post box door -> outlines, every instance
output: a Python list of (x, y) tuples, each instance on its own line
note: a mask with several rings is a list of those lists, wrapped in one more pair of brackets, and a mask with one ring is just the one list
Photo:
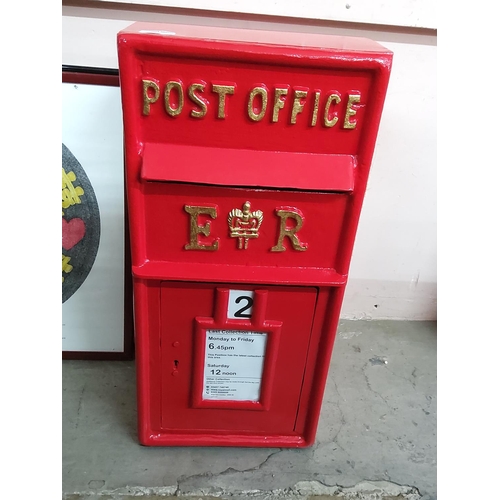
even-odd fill
[[(315, 287), (298, 287), (200, 284), (163, 282), (161, 289), (161, 427), (165, 430), (187, 430), (248, 433), (294, 434), (296, 421), (318, 292)], [(251, 325), (245, 314), (241, 320), (228, 308), (229, 319), (223, 330), (217, 328), (217, 296), (221, 289), (237, 297), (239, 292), (266, 295), (265, 306), (259, 310), (263, 327)], [(260, 377), (260, 395), (258, 401), (245, 401), (247, 388), (230, 376), (238, 374), (231, 369), (241, 365), (241, 357), (247, 358), (245, 352), (254, 352), (247, 375), (260, 376), (252, 371), (258, 357), (263, 354), (263, 369)], [(202, 391), (214, 388), (205, 386), (213, 366), (229, 368), (228, 385), (236, 396), (236, 400), (227, 400), (225, 395), (203, 400)], [(226, 339), (233, 340), (235, 347), (227, 347), (212, 365), (207, 362), (210, 332), (227, 333), (226, 329), (233, 333)], [(252, 351), (237, 345), (250, 337), (257, 341)], [(248, 302), (242, 301), (240, 306), (248, 306)], [(216, 340), (210, 347), (217, 348)], [(213, 320), (215, 327), (209, 326)]]

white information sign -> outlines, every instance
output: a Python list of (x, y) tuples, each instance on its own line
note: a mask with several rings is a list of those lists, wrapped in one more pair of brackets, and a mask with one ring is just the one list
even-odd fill
[(267, 337), (266, 333), (226, 330), (207, 330), (205, 346), (204, 379), (203, 400), (214, 400), (249, 401), (255, 402), (259, 401)]

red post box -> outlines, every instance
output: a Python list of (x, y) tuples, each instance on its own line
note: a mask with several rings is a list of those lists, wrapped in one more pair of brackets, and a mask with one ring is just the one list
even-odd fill
[(139, 430), (140, 443), (147, 445), (305, 447), (314, 442), (350, 260), (390, 72), (392, 53), (375, 42), (363, 39), (318, 35), (137, 23), (117, 35), (124, 120), (127, 192), (130, 226), (135, 308)]

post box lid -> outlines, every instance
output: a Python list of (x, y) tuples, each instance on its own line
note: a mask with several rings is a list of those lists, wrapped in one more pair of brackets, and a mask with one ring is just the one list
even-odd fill
[(119, 32), (119, 36), (134, 34), (143, 36), (148, 35), (160, 37), (167, 37), (197, 39), (208, 41), (233, 42), (310, 48), (331, 49), (353, 52), (371, 52), (381, 54), (392, 54), (392, 52), (373, 40), (360, 37), (332, 35), (327, 34), (257, 30), (209, 26), (137, 22)]
[(143, 163), (140, 176), (146, 181), (178, 182), (228, 186), (238, 186), (337, 192), (353, 191), (354, 186), (354, 176), (355, 158), (350, 155), (340, 155), (237, 149), (194, 146), (190, 145), (147, 143), (144, 148)]

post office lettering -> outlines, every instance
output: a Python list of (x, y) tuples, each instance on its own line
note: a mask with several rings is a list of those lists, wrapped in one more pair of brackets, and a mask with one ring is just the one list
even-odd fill
[[(294, 87), (285, 84), (267, 85), (262, 83), (246, 89), (233, 82), (214, 82), (208, 83), (201, 79), (187, 84), (179, 79), (173, 78), (163, 84), (154, 78), (142, 79), (142, 115), (148, 117), (160, 114), (175, 119), (184, 115), (200, 120), (210, 118), (218, 120), (225, 120), (245, 112), (248, 121), (255, 122), (310, 127), (341, 128), (345, 130), (355, 130), (359, 119), (358, 110), (366, 105), (360, 91), (348, 89), (349, 91), (312, 89), (305, 87)], [(243, 93), (238, 102), (244, 102), (245, 109), (238, 109), (241, 104), (236, 107), (233, 96)]]

